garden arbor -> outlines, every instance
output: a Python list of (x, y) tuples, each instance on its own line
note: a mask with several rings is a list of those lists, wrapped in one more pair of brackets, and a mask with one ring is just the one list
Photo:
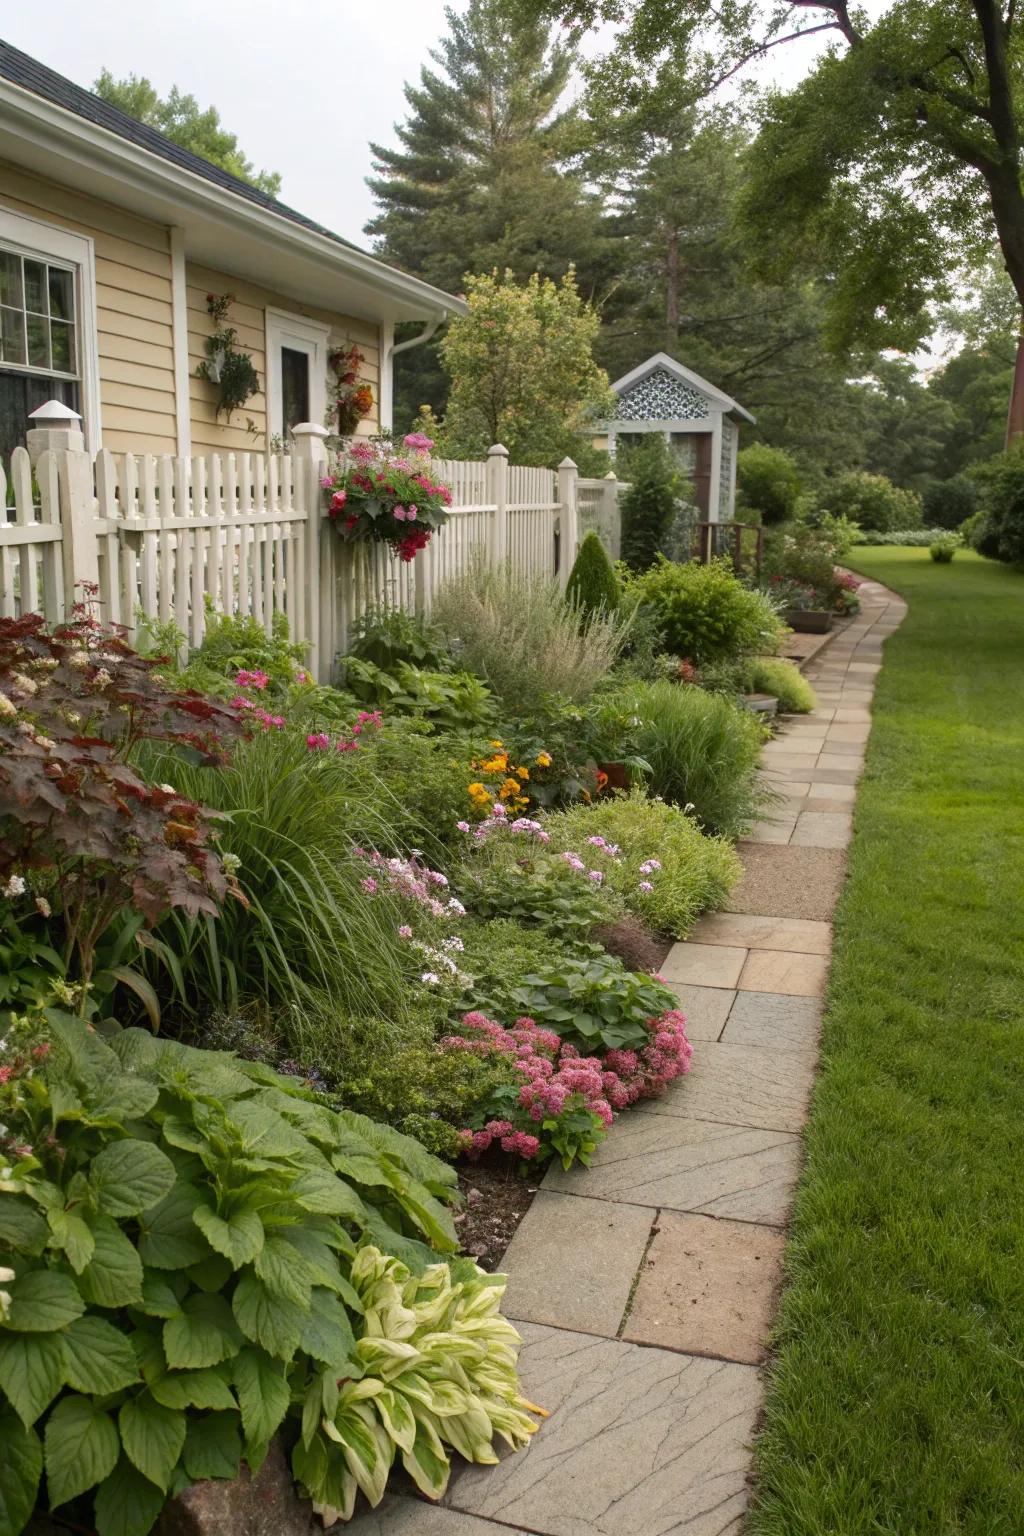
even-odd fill
[(637, 441), (640, 434), (660, 432), (680, 459), (681, 466), (693, 482), (695, 501), (702, 518), (710, 522), (731, 520), (734, 511), (738, 441), (740, 422), (754, 423), (754, 418), (739, 403), (705, 379), (666, 354), (656, 353), (611, 385), (618, 400), (615, 416), (603, 423), (604, 435), (596, 440), (614, 456), (618, 443)]

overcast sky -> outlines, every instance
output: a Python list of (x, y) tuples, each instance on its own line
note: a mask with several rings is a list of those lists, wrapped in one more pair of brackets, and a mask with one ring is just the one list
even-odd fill
[[(133, 73), (148, 76), (162, 95), (173, 85), (196, 96), (202, 106), (214, 105), (255, 166), (282, 173), (282, 200), (348, 238), (366, 245), (363, 227), (373, 208), (364, 179), (371, 169), (369, 141), (393, 143), (393, 124), (405, 115), (403, 83), (417, 78), (428, 51), (445, 32), (444, 0), (228, 0), (103, 0), (99, 5), (83, 5), (80, 0), (46, 0), (44, 5), (9, 6), (0, 28), (5, 39), (88, 89), (104, 66), (120, 77)], [(789, 82), (799, 78), (822, 45), (818, 38), (776, 51), (761, 76)], [(464, 10), (466, 0), (456, 0), (455, 10)]]

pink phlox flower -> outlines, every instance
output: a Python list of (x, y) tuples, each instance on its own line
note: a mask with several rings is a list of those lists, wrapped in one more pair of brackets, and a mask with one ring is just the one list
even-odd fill
[(307, 735), (306, 741), (308, 749), (315, 751), (325, 750), (329, 748), (330, 744), (330, 739), (327, 733), (320, 732)]
[(563, 852), (562, 857), (563, 861), (569, 865), (568, 866), (579, 873), (585, 869), (585, 863), (578, 855), (572, 852)]
[(593, 869), (588, 872), (588, 878), (593, 884), (602, 885), (604, 878), (604, 874), (602, 870)]
[(438, 886), (447, 887), (449, 882), (444, 874), (435, 870), (429, 870), (427, 873), (427, 878), (430, 883)]
[(460, 832), (468, 834), (470, 831), (470, 824), (465, 821), (461, 820), (456, 823), (456, 827)]
[(401, 506), (397, 506), (394, 508), (393, 515), (394, 519), (400, 521), (405, 521), (407, 517), (406, 509)]
[(414, 432), (403, 437), (402, 441), (404, 446), (420, 453), (429, 453), (434, 445), (434, 441), (422, 433)]
[(407, 509), (406, 516), (407, 520), (413, 522), (417, 521), (418, 515), (417, 509), (415, 506), (411, 506)]
[(508, 814), (505, 806), (498, 801), (492, 806), (491, 815), (498, 820), (504, 820)]
[(638, 889), (640, 892), (649, 893), (654, 890), (653, 884), (647, 880), (639, 881)]
[(590, 844), (595, 847), (603, 849), (607, 846), (605, 838), (599, 835), (592, 835), (585, 840)]
[(253, 688), (257, 690), (264, 690), (271, 680), (266, 672), (259, 669), (248, 670), (242, 669), (236, 675), (234, 681), (236, 686)]
[(661, 864), (658, 859), (654, 858), (645, 861), (639, 867), (639, 872), (645, 876), (661, 869)]
[(375, 894), (378, 890), (378, 882), (374, 877), (370, 876), (365, 878), (360, 882), (361, 888), (369, 894)]

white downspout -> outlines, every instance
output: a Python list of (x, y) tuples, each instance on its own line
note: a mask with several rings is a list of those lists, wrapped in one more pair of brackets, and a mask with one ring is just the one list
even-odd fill
[[(386, 330), (382, 327), (382, 350), (381, 429), (383, 433), (393, 431), (393, 397), (394, 393), (393, 360), (397, 354), (428, 342), (448, 317), (448, 311), (442, 310), (428, 322), (420, 333), (397, 344), (393, 341), (394, 331), (393, 323)], [(388, 419), (384, 420), (385, 412)]]

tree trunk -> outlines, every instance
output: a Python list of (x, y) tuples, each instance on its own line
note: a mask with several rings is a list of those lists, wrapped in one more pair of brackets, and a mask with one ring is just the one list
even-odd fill
[(1014, 373), (1006, 427), (1005, 446), (1009, 447), (1017, 437), (1024, 435), (1024, 320), (1022, 320), (1022, 328), (1018, 341)]
[(679, 324), (679, 230), (674, 228), (670, 231), (666, 259), (666, 339), (668, 350), (673, 353), (678, 344)]

